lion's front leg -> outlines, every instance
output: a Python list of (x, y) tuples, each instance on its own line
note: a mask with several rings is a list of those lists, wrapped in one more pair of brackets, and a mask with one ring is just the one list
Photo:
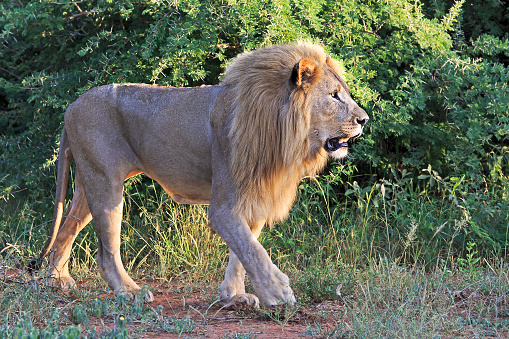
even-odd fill
[[(244, 281), (246, 272), (238, 258), (233, 251), (230, 250), (229, 261), (225, 274), (225, 278), (220, 286), (220, 300), (225, 303), (226, 308), (230, 307), (234, 305), (243, 303), (249, 306), (258, 307), (259, 305), (259, 299), (255, 295), (246, 293)], [(251, 226), (251, 230), (254, 236), (258, 238), (265, 223), (265, 220), (262, 220)]]
[(241, 263), (238, 259), (234, 252), (230, 250), (228, 267), (227, 265), (224, 279), (220, 286), (220, 297), (221, 301), (227, 302), (234, 296), (238, 294), (245, 294), (245, 288), (244, 281), (246, 272)]
[(226, 308), (229, 308), (235, 305), (242, 304), (246, 304), (253, 307), (259, 307), (259, 299), (255, 295), (246, 293), (244, 281), (246, 272), (238, 258), (233, 251), (230, 250), (228, 267), (226, 269), (225, 278), (220, 286), (220, 300), (224, 303)]
[(210, 220), (216, 231), (225, 241), (230, 249), (230, 259), (225, 278), (221, 286), (221, 298), (228, 303), (239, 301), (257, 305), (256, 297), (245, 293), (244, 286), (244, 268), (247, 273), (255, 289), (257, 295), (263, 305), (268, 307), (285, 303), (296, 303), (293, 292), (289, 285), (289, 279), (272, 262), (267, 252), (257, 240), (256, 235), (252, 233), (246, 222), (236, 216), (225, 206), (217, 206), (213, 201), (209, 210)]

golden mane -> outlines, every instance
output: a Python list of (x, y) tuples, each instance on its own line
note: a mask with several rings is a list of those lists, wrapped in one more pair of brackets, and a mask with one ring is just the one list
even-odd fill
[(237, 202), (236, 211), (250, 222), (266, 218), (268, 223), (284, 218), (288, 213), (295, 198), (298, 183), (305, 174), (313, 175), (325, 165), (327, 157), (324, 150), (310, 150), (308, 137), (310, 125), (310, 110), (306, 96), (306, 88), (296, 86), (292, 79), (292, 73), (295, 65), (305, 58), (313, 60), (317, 64), (318, 79), (325, 64), (339, 70), (337, 64), (327, 55), (322, 47), (309, 43), (301, 43), (273, 46), (245, 53), (235, 58), (227, 68), (222, 82), (233, 94), (233, 117), (228, 137), (232, 146), (232, 151), (229, 164), (232, 177), (237, 187)]

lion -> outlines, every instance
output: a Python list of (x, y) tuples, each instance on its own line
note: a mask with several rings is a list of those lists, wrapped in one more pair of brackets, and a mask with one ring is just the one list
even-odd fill
[[(294, 202), (299, 182), (304, 176), (313, 176), (323, 169), (329, 156), (340, 160), (348, 154), (348, 141), (360, 136), (369, 117), (351, 97), (338, 63), (326, 54), (322, 46), (307, 41), (266, 47), (238, 55), (228, 67), (219, 85), (184, 88), (163, 87), (140, 84), (112, 84), (94, 88), (84, 93), (66, 109), (58, 157), (54, 219), (49, 237), (39, 256), (39, 263), (48, 253), (52, 285), (71, 288), (76, 283), (69, 273), (68, 265), (72, 244), (78, 233), (93, 218), (98, 239), (97, 264), (100, 275), (117, 295), (138, 296), (141, 289), (128, 275), (121, 261), (120, 246), (124, 180), (143, 173), (159, 183), (175, 202), (185, 204), (210, 204), (208, 211), (210, 226), (228, 245), (230, 252), (224, 280), (220, 285), (220, 299), (227, 305), (238, 303), (268, 306), (296, 302), (288, 277), (273, 264), (267, 252), (257, 240), (263, 226), (285, 218)], [(63, 211), (72, 158), (75, 163), (75, 191), (67, 211)], [(244, 282), (246, 271), (257, 295), (246, 293)], [(151, 292), (143, 296), (149, 302), (154, 299)]]

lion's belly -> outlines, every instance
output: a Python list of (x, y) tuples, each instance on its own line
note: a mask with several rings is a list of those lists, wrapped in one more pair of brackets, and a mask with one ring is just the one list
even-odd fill
[(170, 192), (166, 191), (174, 201), (180, 204), (209, 204), (210, 202), (210, 198), (205, 200), (205, 199), (194, 198), (184, 197), (178, 194), (174, 194)]
[(202, 179), (203, 180), (194, 180), (190, 181), (188, 177), (175, 176), (167, 180), (160, 178), (156, 178), (148, 174), (151, 177), (159, 183), (170, 197), (176, 202), (182, 204), (209, 204), (211, 195), (211, 183)]

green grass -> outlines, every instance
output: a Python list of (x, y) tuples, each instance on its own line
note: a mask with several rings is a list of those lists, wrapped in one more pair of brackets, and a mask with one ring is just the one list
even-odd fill
[(269, 231), (262, 234), (261, 241), (266, 247), (276, 251), (275, 258), (285, 258), (277, 263), (283, 266), (297, 264), (300, 269), (318, 266), (327, 261), (338, 262), (348, 266), (363, 267), (373, 258), (386, 258), (397, 263), (423, 266), (431, 269), (445, 260), (453, 266), (458, 258), (466, 257), (468, 243), (473, 244), (472, 249), (485, 257), (498, 257), (506, 255), (509, 243), (509, 203), (504, 196), (509, 187), (501, 186), (500, 195), (488, 195), (471, 189), (468, 185), (453, 188), (456, 182), (444, 179), (441, 190), (432, 189), (424, 182), (414, 183), (412, 179), (406, 177), (365, 183), (363, 188), (355, 181), (347, 181), (344, 185), (350, 188), (338, 193), (336, 188), (341, 178), (328, 176), (325, 180), (301, 185), (299, 198), (289, 218)]
[(125, 265), (127, 269), (136, 271), (143, 270), (143, 266), (149, 264), (151, 271), (161, 278), (190, 277), (194, 279), (205, 280), (218, 277), (214, 275), (212, 277), (210, 272), (217, 272), (227, 264), (228, 247), (217, 235), (213, 235), (208, 225), (208, 206), (198, 205), (189, 206), (176, 204), (154, 184), (144, 187), (138, 184), (133, 187), (126, 195), (124, 226), (126, 230), (122, 236), (122, 242), (123, 250), (126, 254)]
[[(501, 185), (488, 191), (474, 188), (465, 180), (435, 178), (440, 187), (429, 185), (429, 176), (421, 180), (413, 179), (403, 172), (385, 180), (363, 180), (361, 185), (341, 168), (316, 182), (303, 182), (295, 205), (288, 219), (265, 230), (260, 239), (276, 264), (289, 275), (299, 303), (296, 309), (260, 314), (284, 327), (300, 308), (334, 299), (345, 307), (341, 310), (325, 316), (334, 318), (336, 326), (309, 325), (308, 333), (316, 337), (345, 338), (400, 338), (454, 336), (482, 337), (508, 331), (508, 309), (509, 273), (506, 265), (509, 221), (508, 188)], [(75, 337), (80, 333), (89, 337), (117, 337), (137, 335), (128, 324), (141, 324), (136, 331), (167, 332), (192, 335), (196, 324), (191, 318), (163, 316), (160, 310), (114, 298), (98, 299), (98, 295), (109, 290), (98, 276), (95, 261), (97, 241), (92, 225), (87, 226), (76, 239), (70, 266), (72, 276), (87, 283), (70, 294), (44, 287), (45, 269), (39, 273), (39, 284), (35, 283), (23, 268), (28, 261), (36, 256), (45, 240), (51, 217), (44, 202), (30, 203), (27, 195), (0, 204), (0, 271), (20, 274), (0, 282), (0, 337), (21, 337), (21, 332)], [(212, 304), (216, 302), (219, 283), (227, 263), (228, 248), (217, 235), (212, 235), (208, 227), (207, 206), (183, 206), (175, 204), (157, 185), (145, 179), (127, 182), (121, 251), (125, 266), (133, 277), (153, 278), (162, 283), (174, 280), (191, 289), (203, 291), (203, 297)], [(90, 328), (89, 319), (97, 319), (117, 326)], [(250, 333), (236, 334), (247, 338)], [(202, 322), (210, 315), (204, 313)]]
[[(196, 326), (194, 320), (187, 316), (181, 317), (171, 317), (162, 314), (162, 306), (155, 309), (144, 303), (141, 298), (128, 302), (125, 297), (111, 297), (111, 293), (104, 295), (108, 288), (102, 283), (97, 281), (81, 286), (70, 294), (56, 289), (47, 287), (43, 280), (34, 281), (26, 275), (14, 275), (12, 279), (7, 279), (2, 282), (2, 292), (0, 292), (0, 304), (2, 308), (0, 312), (0, 338), (22, 338), (55, 337), (62, 334), (64, 338), (76, 338), (85, 331), (85, 338), (130, 338), (134, 335), (149, 331), (153, 333), (175, 333), (180, 335), (192, 332)], [(100, 319), (101, 326), (89, 325), (90, 319)], [(137, 325), (129, 329), (130, 325)], [(103, 297), (98, 298), (101, 293)]]
[(402, 267), (381, 259), (357, 274), (352, 292), (341, 296), (340, 300), (344, 302), (345, 312), (337, 314), (337, 325), (331, 329), (320, 326), (310, 326), (308, 331), (318, 337), (375, 338), (428, 338), (453, 337), (483, 338), (487, 336), (496, 336), (509, 330), (507, 295), (509, 288), (509, 271), (504, 263), (484, 270), (474, 276), (456, 271), (440, 268), (428, 273), (422, 269)]
[[(307, 333), (313, 337), (332, 338), (425, 338), (456, 337), (480, 338), (508, 334), (509, 328), (507, 294), (509, 290), (509, 267), (501, 260), (471, 272), (439, 267), (428, 273), (424, 268), (404, 266), (382, 259), (371, 261), (366, 268), (337, 267), (337, 273), (341, 278), (327, 285), (318, 285), (314, 283), (333, 272), (331, 267), (303, 273), (300, 283), (293, 285), (301, 300), (306, 291), (302, 284), (309, 284), (322, 292), (319, 298), (316, 294), (313, 302), (322, 302), (326, 300), (336, 300), (343, 306), (331, 310), (317, 309), (318, 314), (334, 322), (334, 326), (309, 324)], [(103, 283), (88, 283), (73, 293), (73, 297), (58, 290), (41, 286), (37, 289), (27, 276), (20, 276), (12, 280), (3, 281), (0, 296), (1, 312), (0, 338), (22, 337), (21, 333), (54, 336), (61, 334), (71, 338), (84, 333), (88, 338), (103, 337), (129, 337), (138, 336), (149, 331), (153, 333), (173, 333), (192, 336), (197, 323), (206, 323), (209, 315), (204, 314), (203, 319), (193, 320), (186, 316), (167, 316), (162, 314), (162, 306), (155, 309), (138, 301), (128, 302), (124, 298), (96, 297), (106, 289)], [(258, 317), (275, 322), (284, 328), (305, 304), (270, 311), (260, 310)], [(110, 327), (90, 326), (90, 319), (99, 319)], [(241, 338), (255, 337), (252, 333), (231, 334)], [(335, 287), (335, 292), (328, 295), (329, 287)], [(294, 271), (291, 275), (294, 280), (298, 273)]]

